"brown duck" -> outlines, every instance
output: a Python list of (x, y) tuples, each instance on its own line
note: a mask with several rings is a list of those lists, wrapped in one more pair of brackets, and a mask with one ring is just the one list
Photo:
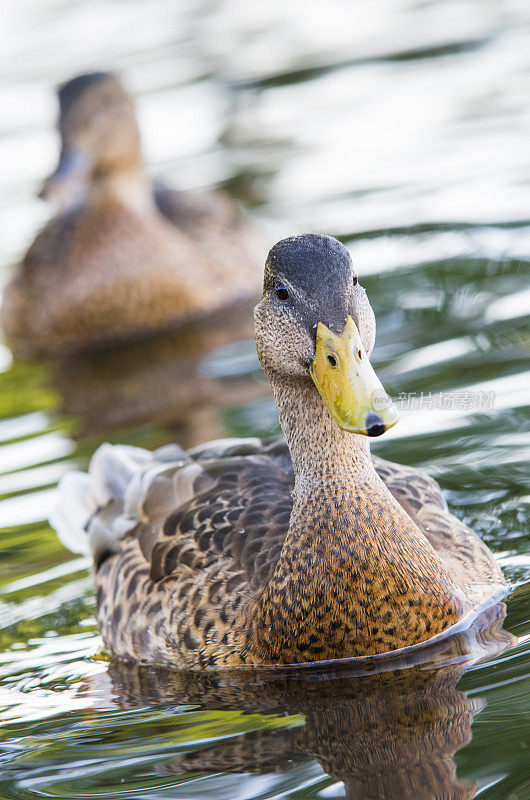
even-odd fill
[(53, 522), (66, 546), (93, 554), (100, 630), (108, 650), (123, 658), (192, 667), (310, 662), (378, 654), (419, 644), (445, 632), (475, 608), (503, 590), (503, 576), (489, 550), (474, 533), (449, 513), (436, 482), (421, 472), (370, 457), (368, 442), (396, 422), (397, 414), (368, 361), (375, 339), (375, 317), (346, 249), (332, 237), (307, 235), (284, 239), (273, 247), (266, 262), (263, 295), (254, 312), (258, 356), (272, 388), (286, 440), (219, 440), (185, 452), (173, 445), (152, 453), (135, 448), (102, 446), (92, 460), (88, 475), (74, 474), (64, 481)]
[(181, 192), (154, 185), (146, 173), (140, 149), (140, 138), (132, 101), (116, 76), (106, 72), (78, 76), (59, 88), (61, 151), (58, 167), (45, 183), (40, 195), (57, 201), (61, 209), (36, 237), (4, 295), (1, 312), (4, 333), (17, 353), (25, 355), (56, 354), (135, 337), (184, 322), (259, 293), (258, 236), (236, 207), (222, 194)]

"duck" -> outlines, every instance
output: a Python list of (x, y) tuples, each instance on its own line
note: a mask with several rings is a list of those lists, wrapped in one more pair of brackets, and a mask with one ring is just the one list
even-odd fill
[(383, 434), (397, 422), (397, 411), (369, 362), (375, 339), (375, 316), (346, 247), (331, 236), (302, 233), (275, 243), (266, 260), (262, 296), (254, 310), (255, 337), (259, 361), (271, 387), (284, 436), (268, 440), (256, 438), (215, 440), (185, 451), (172, 443), (153, 452), (126, 446), (104, 444), (95, 452), (87, 474), (75, 473), (63, 477), (51, 522), (66, 547), (92, 556), (99, 628), (107, 651), (122, 659), (195, 669), (316, 663), (402, 652), (448, 636), (506, 589), (503, 575), (490, 550), (475, 533), (449, 512), (438, 484), (424, 472), (370, 456), (369, 439)]
[(5, 337), (17, 355), (32, 356), (63, 354), (134, 339), (196, 319), (260, 294), (262, 245), (259, 234), (235, 204), (219, 192), (177, 191), (150, 180), (142, 157), (140, 135), (132, 100), (117, 76), (103, 71), (76, 76), (58, 89), (61, 148), (58, 166), (45, 182), (39, 195), (58, 206), (58, 211), (37, 235), (5, 290), (0, 314)]

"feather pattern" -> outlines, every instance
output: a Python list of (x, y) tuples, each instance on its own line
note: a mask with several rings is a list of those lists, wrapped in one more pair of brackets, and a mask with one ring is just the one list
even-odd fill
[[(191, 667), (244, 663), (253, 659), (235, 648), (234, 627), (249, 603), (265, 585), (279, 559), (289, 527), (295, 474), (284, 438), (220, 440), (186, 452), (175, 446), (149, 453), (139, 449), (104, 446), (96, 454), (91, 465), (92, 514), (82, 535), (90, 541), (95, 564), (99, 623), (107, 648), (121, 657), (141, 661), (169, 662)], [(490, 589), (501, 574), (481, 540), (449, 512), (437, 483), (424, 472), (372, 457), (377, 472), (403, 509), (408, 513), (436, 549), (468, 583)], [(99, 508), (95, 504), (106, 495), (108, 504)], [(118, 479), (129, 473), (129, 482)]]
[[(105, 447), (94, 456), (85, 508), (93, 508), (84, 530), (94, 557), (99, 627), (106, 645), (116, 655), (133, 660), (172, 663), (187, 667), (314, 662), (347, 657), (383, 654), (424, 643), (447, 632), (482, 603), (493, 598), (505, 581), (491, 553), (476, 535), (449, 513), (437, 484), (422, 472), (370, 457), (368, 436), (378, 435), (397, 420), (385, 410), (376, 414), (373, 387), (379, 385), (368, 360), (375, 340), (375, 318), (363, 288), (359, 286), (348, 251), (339, 241), (320, 235), (300, 235), (277, 242), (266, 261), (263, 295), (254, 312), (258, 357), (270, 383), (286, 440), (232, 439), (215, 441), (186, 452), (176, 447), (149, 453)], [(312, 370), (316, 361), (326, 379), (325, 390)], [(328, 330), (324, 341), (317, 333), (321, 323)]]

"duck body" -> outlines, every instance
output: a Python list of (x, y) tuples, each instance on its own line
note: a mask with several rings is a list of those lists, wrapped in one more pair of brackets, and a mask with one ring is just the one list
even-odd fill
[[(334, 274), (344, 268), (346, 284), (341, 295), (350, 315), (344, 329), (352, 335), (351, 352), (358, 359), (352, 387), (363, 373), (367, 382), (375, 376), (367, 358), (373, 344), (373, 315), (363, 289), (353, 282), (348, 252), (330, 237), (298, 237), (279, 243), (268, 256), (263, 297), (255, 312), (258, 355), (271, 384), (286, 439), (219, 440), (186, 452), (173, 445), (152, 454), (135, 448), (102, 446), (94, 457), (88, 475), (73, 475), (63, 483), (63, 502), (52, 520), (67, 546), (93, 554), (100, 630), (108, 650), (123, 658), (192, 667), (298, 663), (379, 654), (422, 643), (446, 631), (503, 586), (502, 575), (490, 552), (475, 534), (449, 513), (436, 482), (421, 472), (370, 457), (367, 436), (395, 422), (392, 410), (382, 411), (375, 424), (373, 405), (354, 404), (355, 420), (344, 405), (348, 387), (340, 382), (347, 367), (340, 337), (329, 328), (314, 335), (310, 297), (297, 312), (294, 305), (304, 284), (319, 292), (308, 274), (312, 257), (322, 269), (328, 259)], [(342, 331), (344, 312), (332, 319), (339, 295), (314, 302), (314, 312)], [(330, 341), (335, 341), (335, 357), (328, 365), (336, 393), (330, 398), (318, 360)], [(307, 365), (310, 353), (314, 356), (310, 377)], [(302, 277), (296, 274), (301, 259), (304, 267)]]
[(104, 73), (75, 79), (61, 89), (61, 115), (62, 155), (56, 172), (46, 182), (42, 193), (59, 201), (61, 209), (37, 236), (4, 294), (1, 313), (4, 332), (15, 350), (22, 355), (58, 354), (133, 338), (184, 323), (258, 294), (259, 282), (257, 251), (259, 237), (240, 212), (226, 197), (216, 193), (180, 192), (149, 181), (141, 157), (138, 132), (131, 101), (115, 77)]

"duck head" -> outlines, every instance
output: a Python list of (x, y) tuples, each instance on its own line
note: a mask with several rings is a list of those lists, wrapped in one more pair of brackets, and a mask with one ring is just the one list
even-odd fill
[(61, 150), (59, 162), (55, 170), (45, 181), (39, 196), (56, 202), (61, 206), (67, 205), (78, 197), (91, 181), (123, 171), (136, 169), (141, 163), (140, 136), (131, 99), (116, 76), (105, 72), (96, 72), (77, 76), (58, 88), (59, 109), (59, 129), (61, 137)]
[(272, 248), (267, 257), (262, 298), (255, 309), (255, 328), (258, 356), (265, 372), (272, 382), (313, 382), (338, 426), (346, 431), (378, 437), (397, 422), (397, 412), (369, 362), (375, 339), (375, 317), (365, 291), (360, 285), (347, 249), (338, 240), (328, 236), (306, 234), (283, 239)]

